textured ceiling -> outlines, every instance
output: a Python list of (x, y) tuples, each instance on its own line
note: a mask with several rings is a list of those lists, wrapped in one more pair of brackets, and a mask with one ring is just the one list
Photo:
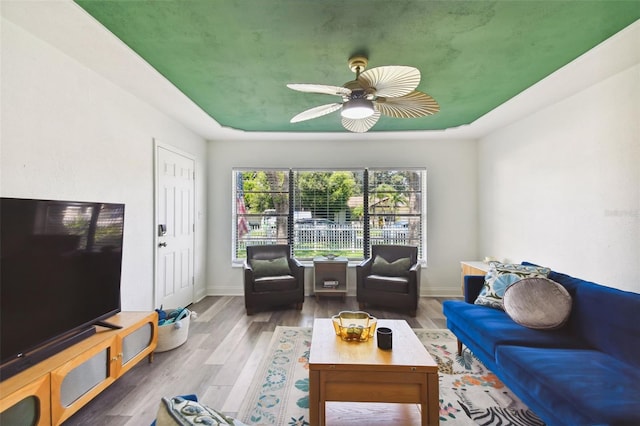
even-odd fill
[(97, 0), (75, 0), (79, 5), (119, 38), (223, 126), (249, 131), (316, 132), (344, 132), (338, 112), (313, 120), (292, 124), (288, 121), (299, 112), (318, 105), (339, 101), (336, 96), (295, 92), (286, 87), (286, 83), (314, 83), (340, 86), (355, 76), (347, 67), (347, 59), (354, 53), (364, 53), (369, 59), (369, 68), (385, 65), (406, 65), (418, 68), (423, 75), (418, 89), (434, 97), (442, 109), (434, 116), (410, 119), (382, 117), (370, 131), (441, 130), (470, 123), (542, 79), (640, 18), (640, 0), (618, 1), (534, 1), (322, 0), (205, 0), (201, 1)]

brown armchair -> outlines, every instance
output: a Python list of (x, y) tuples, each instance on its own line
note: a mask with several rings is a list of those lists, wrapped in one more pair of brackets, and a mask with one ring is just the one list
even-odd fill
[(276, 306), (295, 304), (297, 309), (301, 311), (304, 300), (304, 267), (295, 259), (291, 257), (291, 250), (289, 245), (267, 245), (263, 246), (247, 246), (247, 256), (244, 266), (244, 284), (245, 304), (247, 315), (251, 315), (257, 311)]
[(371, 245), (371, 258), (365, 260), (356, 267), (357, 283), (357, 298), (361, 310), (365, 308), (367, 304), (404, 310), (412, 316), (416, 315), (420, 290), (420, 265), (417, 260), (418, 252), (417, 247), (400, 245)]

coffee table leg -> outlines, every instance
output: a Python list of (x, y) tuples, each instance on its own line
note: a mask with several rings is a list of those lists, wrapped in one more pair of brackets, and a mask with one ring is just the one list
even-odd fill
[(319, 410), (320, 406), (319, 399), (319, 372), (317, 371), (309, 370), (309, 379), (309, 418), (310, 426), (319, 426)]
[(318, 426), (326, 426), (326, 401), (321, 396), (319, 401), (318, 408), (319, 406), (318, 415)]
[(439, 381), (437, 373), (429, 373), (427, 376), (427, 382), (426, 403), (423, 403), (422, 416), (422, 425), (439, 425)]

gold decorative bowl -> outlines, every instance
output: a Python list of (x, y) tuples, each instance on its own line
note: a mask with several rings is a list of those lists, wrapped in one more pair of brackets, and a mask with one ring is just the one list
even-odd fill
[(332, 317), (332, 321), (336, 335), (340, 336), (343, 340), (348, 341), (364, 342), (374, 335), (376, 329), (377, 319), (366, 312), (360, 311), (343, 311)]

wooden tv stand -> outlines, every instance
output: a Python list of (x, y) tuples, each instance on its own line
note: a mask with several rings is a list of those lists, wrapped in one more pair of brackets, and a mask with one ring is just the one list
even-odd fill
[(0, 383), (0, 424), (15, 424), (58, 425), (67, 419), (116, 380), (147, 356), (152, 361), (153, 352), (157, 345), (158, 325), (156, 312), (121, 312), (105, 321), (123, 327), (115, 330), (97, 326), (97, 333)]

